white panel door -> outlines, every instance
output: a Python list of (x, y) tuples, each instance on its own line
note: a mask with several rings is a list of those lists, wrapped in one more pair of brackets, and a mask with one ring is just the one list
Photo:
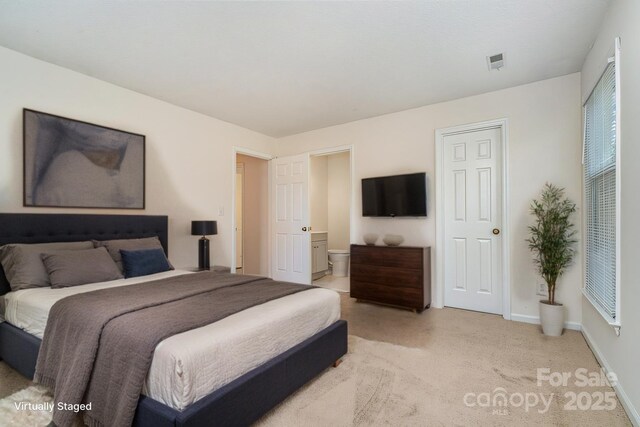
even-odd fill
[(272, 159), (273, 169), (273, 201), (272, 205), (273, 215), (273, 240), (272, 275), (274, 279), (305, 284), (311, 284), (311, 246), (309, 224), (309, 158), (308, 154)]
[(502, 230), (501, 205), (503, 186), (501, 168), (502, 145), (500, 128), (444, 136), (443, 142), (444, 160), (444, 193), (445, 237), (444, 260), (445, 306), (460, 308), (498, 314), (502, 314), (502, 255), (501, 234)]

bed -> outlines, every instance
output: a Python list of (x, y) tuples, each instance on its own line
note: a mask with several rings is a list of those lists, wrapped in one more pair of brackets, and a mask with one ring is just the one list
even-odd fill
[[(312, 289), (275, 300), (235, 314), (213, 324), (171, 337), (157, 346), (151, 368), (136, 410), (134, 425), (155, 426), (248, 425), (344, 355), (347, 349), (346, 322), (338, 320), (340, 311), (334, 309), (336, 296), (319, 289)], [(157, 236), (167, 251), (167, 216), (117, 215), (15, 214), (0, 214), (0, 245), (7, 243), (35, 243), (61, 241), (100, 240)], [(0, 324), (0, 357), (8, 364), (27, 377), (32, 378), (48, 311), (53, 304), (67, 293), (88, 292), (104, 286), (126, 286), (140, 280), (149, 280), (157, 278), (123, 279), (116, 283), (83, 285), (73, 289), (28, 289), (12, 293), (0, 268), (0, 295), (8, 295), (3, 299), (7, 321)], [(248, 359), (238, 364), (236, 358), (225, 358), (225, 348), (235, 348)], [(202, 363), (203, 357), (193, 357), (193, 351), (201, 356), (210, 351), (218, 363)], [(288, 329), (286, 338), (274, 339), (268, 331)], [(182, 271), (159, 273), (162, 277), (190, 273)], [(197, 348), (186, 352), (189, 342)], [(228, 333), (233, 330), (241, 333)]]

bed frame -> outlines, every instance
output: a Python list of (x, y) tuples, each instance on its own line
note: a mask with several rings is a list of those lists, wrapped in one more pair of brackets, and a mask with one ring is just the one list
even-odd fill
[[(287, 351), (192, 404), (183, 411), (179, 411), (145, 396), (140, 397), (133, 425), (142, 427), (197, 426), (243, 426), (251, 424), (303, 385), (339, 360), (347, 351), (347, 323), (341, 320)], [(158, 236), (168, 254), (168, 220), (167, 216), (118, 215), (49, 214), (0, 214), (0, 246), (7, 243), (37, 243), (147, 237)], [(41, 340), (4, 321), (0, 326), (0, 359), (29, 379), (33, 377)], [(0, 265), (0, 295), (10, 292), (10, 288), (3, 270)]]

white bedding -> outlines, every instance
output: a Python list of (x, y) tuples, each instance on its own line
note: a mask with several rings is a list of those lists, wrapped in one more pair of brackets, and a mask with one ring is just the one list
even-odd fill
[[(337, 292), (318, 288), (286, 296), (248, 309), (209, 325), (176, 335), (161, 342), (156, 348), (152, 364), (143, 390), (144, 394), (171, 407), (180, 410), (324, 329), (340, 318), (340, 300)], [(67, 296), (113, 286), (122, 286), (189, 273), (180, 269), (148, 276), (59, 289), (43, 288), (27, 289), (9, 293), (4, 296), (6, 321), (42, 339), (49, 311), (55, 302)]]

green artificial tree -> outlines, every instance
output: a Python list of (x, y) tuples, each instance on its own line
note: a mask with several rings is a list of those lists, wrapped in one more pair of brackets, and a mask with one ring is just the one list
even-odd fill
[(549, 299), (548, 304), (555, 305), (555, 293), (557, 281), (574, 258), (576, 252), (574, 247), (577, 240), (575, 239), (576, 229), (570, 218), (576, 210), (576, 205), (564, 195), (564, 188), (546, 183), (539, 200), (533, 200), (530, 209), (535, 218), (535, 225), (529, 226), (530, 237), (526, 240), (529, 244), (529, 248), (535, 255), (535, 262), (540, 274), (547, 283)]

